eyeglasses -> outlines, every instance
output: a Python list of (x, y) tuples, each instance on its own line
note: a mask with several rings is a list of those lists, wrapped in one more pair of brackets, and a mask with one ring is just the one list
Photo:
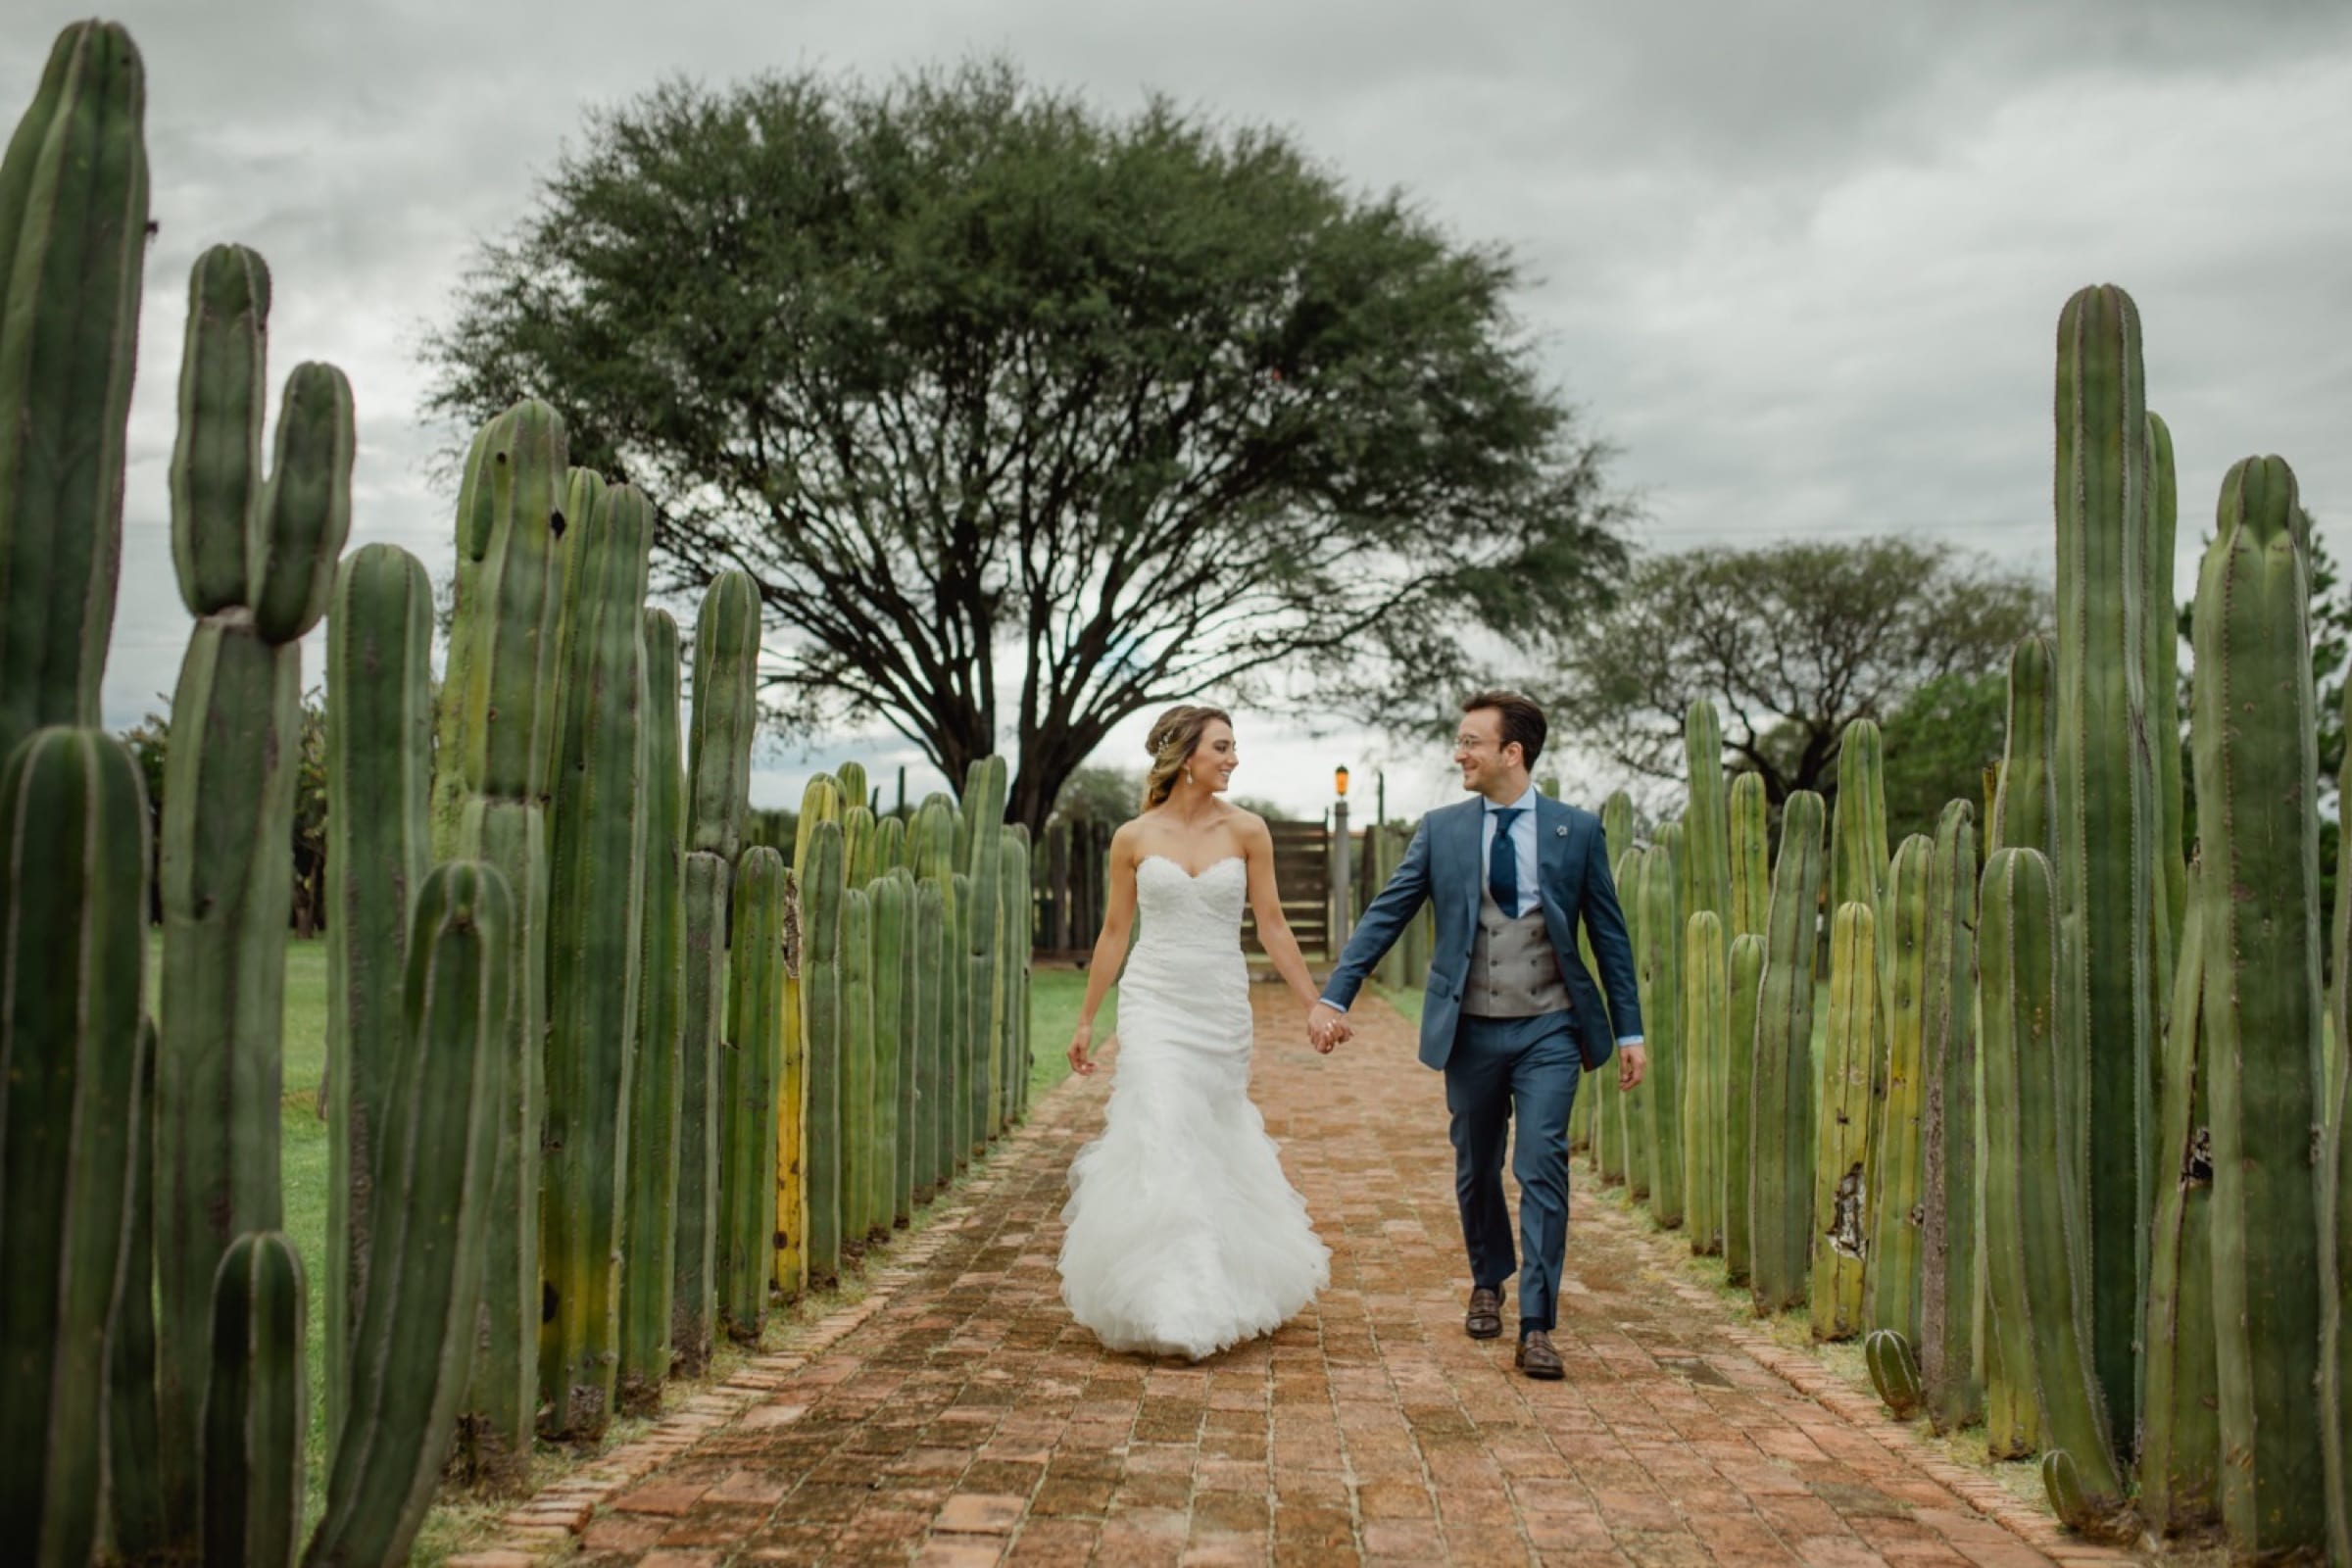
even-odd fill
[(1487, 744), (1482, 737), (1466, 735), (1457, 735), (1454, 743), (1456, 750), (1474, 752), (1479, 750)]

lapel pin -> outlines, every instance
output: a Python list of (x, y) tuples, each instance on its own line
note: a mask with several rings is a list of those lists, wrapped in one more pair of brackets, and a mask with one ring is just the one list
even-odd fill
[(1566, 837), (1568, 833), (1568, 827), (1564, 824), (1555, 827), (1555, 836), (1562, 837)]

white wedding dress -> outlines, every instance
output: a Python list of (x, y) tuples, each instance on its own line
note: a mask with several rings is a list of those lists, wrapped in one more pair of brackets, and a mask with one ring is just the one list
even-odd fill
[(1059, 1264), (1063, 1298), (1074, 1317), (1111, 1349), (1200, 1358), (1280, 1326), (1328, 1284), (1330, 1252), (1310, 1227), (1303, 1199), (1289, 1183), (1248, 1089), (1253, 1024), (1239, 928), (1247, 885), (1246, 863), (1238, 857), (1217, 861), (1196, 877), (1165, 857), (1152, 856), (1136, 869), (1141, 932), (1118, 984), (1115, 1075), (1103, 1131), (1072, 1161)]

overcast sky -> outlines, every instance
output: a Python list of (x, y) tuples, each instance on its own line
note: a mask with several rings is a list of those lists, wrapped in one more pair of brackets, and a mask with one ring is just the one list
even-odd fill
[[(262, 251), (274, 274), (271, 382), (304, 358), (335, 362), (354, 382), (361, 423), (353, 543), (389, 538), (448, 573), (452, 502), (426, 469), (445, 433), (420, 421), (419, 333), (441, 319), (478, 243), (508, 230), (590, 106), (625, 100), (672, 74), (711, 80), (813, 65), (871, 76), (985, 52), (1122, 111), (1152, 89), (1234, 120), (1281, 122), (1348, 181), (1406, 190), (1461, 239), (1512, 246), (1530, 277), (1520, 308), (1554, 377), (1621, 453), (1614, 478), (1643, 498), (1651, 546), (1913, 529), (2048, 575), (2053, 327), (2067, 294), (2088, 281), (2121, 282), (2142, 309), (2151, 405), (2169, 418), (2180, 461), (2184, 593), (2226, 466), (2250, 452), (2286, 456), (2339, 561), (2352, 551), (2352, 5), (2292, 1), (2051, 0), (1927, 6), (1709, 0), (1661, 5), (1209, 0), (1143, 6), (1102, 0), (834, 0), (764, 7), (695, 0), (574, 0), (562, 7), (463, 8), (441, 0), (136, 0), (114, 7), (144, 52), (155, 220), (132, 430), (120, 615), (105, 689), (108, 724), (128, 725), (172, 687), (187, 629), (169, 563), (167, 474), (188, 267), (206, 244), (237, 239)], [(1243, 791), (1312, 812), (1328, 802), (1331, 764), (1388, 769), (1391, 803), (1413, 812), (1452, 797), (1442, 758), (1345, 733), (1313, 738), (1242, 715)], [(0, 40), (0, 104), (13, 123), (72, 5), (17, 0)], [(885, 739), (828, 748), (818, 760), (763, 747), (754, 798), (788, 805), (818, 761), (855, 751), (882, 777), (913, 751)], [(1136, 719), (1098, 759), (1134, 766), (1146, 719)], [(1593, 798), (1615, 780), (1571, 762), (1568, 797)]]

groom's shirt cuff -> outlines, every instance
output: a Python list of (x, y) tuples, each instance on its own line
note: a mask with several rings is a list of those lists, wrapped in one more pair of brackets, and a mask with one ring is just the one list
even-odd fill
[(1347, 1004), (1337, 1001), (1327, 995), (1318, 999), (1320, 1004), (1330, 1007), (1342, 1013), (1346, 1013), (1349, 1010)]
[(1640, 1047), (1644, 1045), (1643, 1037), (1640, 1035), (1619, 1038), (1616, 1044), (1620, 1047), (1634, 1046)]

